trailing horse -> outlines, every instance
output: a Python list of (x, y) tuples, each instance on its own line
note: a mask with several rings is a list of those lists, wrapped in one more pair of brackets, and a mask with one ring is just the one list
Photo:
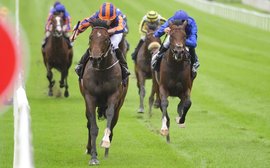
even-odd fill
[(108, 156), (109, 149), (113, 136), (113, 130), (118, 120), (120, 109), (122, 106), (127, 92), (128, 86), (123, 86), (122, 81), (122, 77), (121, 68), (118, 59), (117, 59), (113, 50), (108, 32), (106, 23), (99, 20), (92, 23), (93, 27), (92, 31), (89, 38), (89, 57), (84, 69), (82, 77), (82, 81), (80, 83), (80, 89), (85, 101), (88, 132), (88, 136), (87, 153), (91, 155), (91, 159), (89, 162), (90, 165), (94, 165), (99, 164), (97, 157), (96, 140), (98, 133), (98, 127), (96, 119), (96, 110), (98, 107), (98, 117), (105, 117), (107, 121), (106, 129), (104, 131), (104, 135), (102, 139), (101, 146), (105, 148), (105, 156)]
[[(148, 23), (147, 28), (147, 32), (145, 38), (145, 40), (141, 48), (139, 49), (135, 65), (135, 72), (137, 80), (137, 86), (139, 90), (140, 102), (140, 106), (138, 112), (143, 113), (144, 111), (144, 107), (145, 87), (145, 83), (146, 79), (152, 79), (152, 86), (151, 93), (149, 99), (149, 113), (151, 117), (153, 102), (154, 104), (154, 96), (156, 92), (156, 94), (157, 100), (159, 100), (158, 87), (156, 80), (152, 78), (152, 77), (154, 73), (151, 68), (151, 64), (152, 54), (156, 52), (160, 46), (161, 40), (160, 42), (160, 38), (157, 38), (153, 36), (153, 35), (155, 31), (158, 27), (158, 25)], [(160, 102), (156, 101), (155, 105), (159, 107), (159, 103)]]
[(162, 120), (161, 134), (167, 137), (167, 142), (171, 141), (169, 135), (170, 119), (167, 111), (168, 103), (169, 105), (168, 98), (169, 96), (176, 97), (180, 98), (180, 103), (178, 104), (177, 111), (179, 116), (176, 118), (176, 122), (178, 123), (181, 128), (185, 127), (185, 118), (188, 111), (191, 105), (190, 97), (192, 86), (193, 81), (191, 77), (191, 64), (190, 55), (185, 45), (186, 37), (185, 29), (187, 24), (186, 20), (184, 23), (176, 21), (176, 22), (170, 24), (170, 47), (164, 55), (160, 65), (159, 80), (159, 89), (161, 102)]
[(67, 97), (69, 96), (68, 87), (67, 76), (68, 78), (68, 71), (71, 65), (73, 56), (73, 52), (72, 48), (69, 48), (67, 41), (67, 40), (64, 36), (63, 24), (63, 20), (61, 16), (55, 15), (52, 18), (52, 30), (50, 36), (48, 37), (46, 46), (42, 49), (43, 59), (45, 66), (47, 70), (47, 78), (49, 82), (49, 88), (48, 95), (53, 97), (53, 93), (52, 89), (55, 83), (55, 80), (53, 80), (53, 76), (52, 69), (54, 68), (60, 72), (61, 73), (60, 88), (66, 87), (65, 88), (64, 96)]

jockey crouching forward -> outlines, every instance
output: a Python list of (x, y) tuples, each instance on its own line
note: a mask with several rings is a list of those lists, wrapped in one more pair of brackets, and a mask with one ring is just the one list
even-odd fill
[(140, 23), (139, 29), (140, 35), (141, 33), (141, 38), (134, 51), (131, 55), (133, 60), (135, 64), (136, 63), (137, 55), (139, 51), (139, 50), (143, 44), (145, 40), (145, 38), (147, 31), (147, 25), (148, 23), (153, 24), (157, 24), (158, 26), (158, 27), (162, 25), (166, 22), (166, 19), (164, 18), (159, 14), (155, 11), (149, 11), (142, 19)]
[[(186, 45), (188, 48), (191, 56), (192, 74), (192, 76), (193, 80), (196, 76), (198, 67), (200, 66), (198, 58), (196, 54), (195, 49), (197, 45), (197, 26), (195, 20), (189, 16), (188, 15), (185, 11), (179, 10), (166, 22), (155, 32), (154, 36), (156, 37), (160, 37), (166, 33), (168, 34), (170, 32), (169, 23), (174, 21), (176, 20), (187, 21), (186, 34), (187, 34)], [(169, 47), (170, 40), (169, 39), (169, 35), (168, 37), (165, 41), (163, 46), (159, 51), (152, 59), (152, 68), (157, 71), (159, 70), (160, 63), (163, 56)]]
[(60, 2), (56, 2), (54, 5), (54, 8), (51, 9), (49, 14), (45, 28), (45, 39), (44, 39), (42, 44), (42, 48), (44, 48), (47, 43), (47, 40), (51, 33), (52, 25), (52, 21), (53, 15), (58, 14), (62, 17), (64, 22), (63, 29), (64, 33), (64, 37), (66, 40), (69, 47), (70, 48), (72, 48), (72, 45), (69, 39), (69, 33), (71, 30), (71, 19), (69, 14), (66, 10), (64, 6)]
[[(114, 50), (116, 54), (116, 56), (120, 63), (122, 72), (123, 84), (125, 85), (127, 81), (127, 77), (131, 74), (128, 70), (127, 63), (122, 52), (119, 48), (119, 44), (121, 41), (123, 36), (124, 30), (124, 26), (125, 24), (123, 19), (121, 15), (117, 15), (119, 14), (116, 10), (115, 6), (111, 3), (104, 3), (100, 6), (100, 10), (96, 12), (91, 16), (81, 21), (77, 31), (75, 31), (74, 39), (81, 33), (86, 30), (89, 26), (93, 26), (91, 24), (91, 20), (100, 19), (106, 22), (109, 27), (108, 32), (110, 35), (110, 39)], [(79, 77), (79, 80), (82, 76), (82, 71), (89, 56), (88, 48), (85, 53), (82, 57), (79, 63), (76, 67), (75, 70)]]

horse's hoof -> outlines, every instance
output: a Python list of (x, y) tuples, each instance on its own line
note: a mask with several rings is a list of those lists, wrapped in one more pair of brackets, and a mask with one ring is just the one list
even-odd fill
[(179, 124), (180, 129), (181, 128), (185, 128), (185, 123), (181, 123), (183, 124)]
[(108, 141), (102, 141), (101, 143), (101, 147), (105, 148), (109, 148), (110, 146), (110, 142)]
[(175, 119), (177, 124), (180, 124), (180, 117), (178, 115)]
[(89, 164), (90, 166), (99, 165), (99, 160), (97, 159), (91, 159), (89, 162)]
[(161, 129), (160, 132), (162, 136), (167, 136), (169, 134), (169, 130), (167, 129)]
[(49, 91), (48, 94), (48, 96), (53, 96), (53, 92), (51, 91)]
[(138, 113), (144, 113), (144, 109), (143, 108), (139, 108), (138, 111)]
[(67, 91), (65, 91), (64, 95), (65, 97), (69, 97), (69, 92)]

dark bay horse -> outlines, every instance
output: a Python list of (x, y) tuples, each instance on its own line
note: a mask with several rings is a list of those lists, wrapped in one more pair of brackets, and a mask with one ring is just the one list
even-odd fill
[(190, 55), (185, 45), (186, 37), (185, 29), (187, 24), (186, 20), (184, 23), (177, 21), (173, 22), (175, 23), (170, 23), (170, 46), (166, 53), (165, 53), (160, 66), (159, 87), (161, 103), (162, 119), (162, 123), (161, 134), (167, 137), (167, 142), (171, 141), (170, 140), (169, 135), (170, 119), (167, 111), (168, 103), (169, 105), (168, 99), (169, 96), (176, 97), (180, 98), (180, 103), (178, 105), (177, 110), (179, 117), (176, 118), (176, 122), (183, 128), (185, 127), (185, 118), (188, 111), (191, 105), (190, 96), (193, 82), (191, 76), (191, 64)]
[(145, 40), (141, 48), (139, 49), (135, 65), (135, 72), (137, 80), (137, 86), (139, 90), (140, 102), (140, 106), (138, 112), (143, 113), (144, 111), (144, 107), (145, 87), (145, 83), (146, 79), (152, 79), (152, 88), (151, 93), (149, 99), (149, 113), (151, 117), (151, 115), (152, 108), (154, 101), (154, 96), (156, 92), (157, 99), (155, 100), (159, 100), (158, 87), (156, 80), (152, 78), (152, 77), (154, 73), (151, 68), (151, 64), (152, 54), (158, 51), (161, 42), (160, 38), (157, 38), (153, 36), (155, 31), (158, 27), (158, 25), (156, 24), (148, 24), (147, 27), (147, 32), (145, 38)]
[(104, 131), (104, 135), (102, 139), (101, 146), (105, 148), (105, 156), (108, 156), (109, 149), (113, 136), (113, 130), (118, 120), (120, 109), (122, 106), (127, 92), (128, 86), (124, 87), (122, 83), (122, 77), (121, 68), (118, 59), (117, 59), (113, 50), (108, 32), (106, 23), (99, 20), (92, 23), (93, 27), (92, 31), (89, 38), (89, 58), (86, 64), (80, 84), (80, 89), (85, 101), (88, 132), (88, 136), (87, 153), (91, 155), (91, 159), (89, 162), (90, 165), (94, 165), (99, 164), (97, 157), (96, 140), (99, 130), (96, 119), (96, 110), (98, 107), (98, 117), (105, 117), (107, 121), (106, 129)]
[(68, 87), (67, 76), (68, 78), (68, 71), (71, 65), (73, 56), (73, 52), (72, 47), (70, 50), (69, 48), (66, 40), (64, 36), (63, 26), (63, 22), (64, 22), (61, 16), (55, 15), (52, 18), (52, 30), (47, 42), (47, 43), (44, 49), (42, 49), (43, 59), (45, 65), (47, 70), (47, 78), (49, 81), (49, 90), (48, 95), (53, 97), (53, 93), (52, 89), (55, 83), (53, 79), (53, 75), (52, 71), (53, 67), (61, 73), (60, 88), (66, 87), (65, 88), (64, 96), (67, 97), (69, 96)]

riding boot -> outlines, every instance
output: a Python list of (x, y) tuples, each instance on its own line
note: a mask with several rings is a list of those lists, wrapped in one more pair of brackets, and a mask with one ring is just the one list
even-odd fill
[(64, 36), (68, 45), (69, 50), (70, 49), (74, 46), (73, 45), (70, 40), (68, 36)]
[(79, 77), (80, 80), (82, 76), (82, 71), (89, 56), (89, 52), (88, 49), (87, 49), (83, 56), (81, 58), (78, 64), (77, 66), (76, 64), (75, 71)]
[(191, 57), (192, 72), (192, 77), (194, 80), (197, 74), (197, 70), (200, 65), (197, 55), (195, 51), (195, 48), (189, 48), (189, 50)]
[(121, 67), (122, 75), (123, 85), (126, 86), (128, 77), (130, 75), (130, 71), (129, 73), (127, 63), (122, 53), (118, 47), (117, 49), (115, 49), (116, 56), (120, 63)]
[(161, 48), (158, 53), (154, 55), (151, 62), (152, 68), (153, 70), (158, 71), (159, 71), (161, 60), (164, 54), (168, 49), (169, 48), (165, 48), (164, 46), (162, 47)]
[(139, 50), (143, 44), (144, 40), (142, 39), (140, 39), (139, 44), (138, 42), (137, 46), (134, 51), (131, 55), (132, 56), (132, 60), (133, 60), (135, 64), (136, 62), (137, 55)]
[(48, 37), (45, 37), (43, 41), (42, 42), (42, 47), (44, 50), (44, 48), (47, 43)]

